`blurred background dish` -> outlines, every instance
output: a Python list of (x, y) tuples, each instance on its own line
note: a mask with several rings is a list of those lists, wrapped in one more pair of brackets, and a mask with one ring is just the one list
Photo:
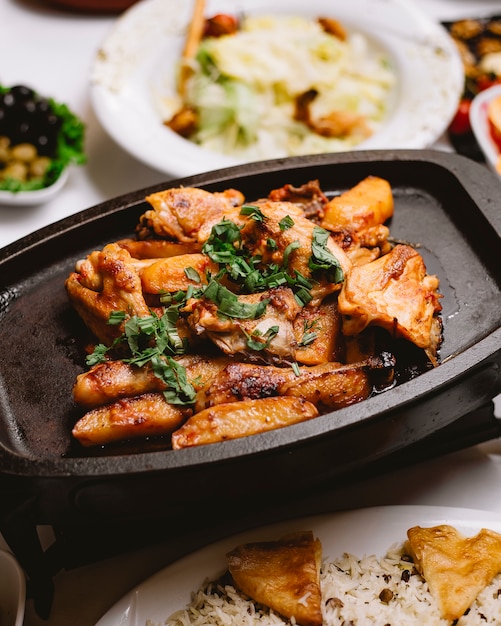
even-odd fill
[(54, 183), (46, 187), (29, 191), (22, 191), (14, 192), (0, 189), (0, 204), (8, 206), (32, 206), (41, 204), (47, 202), (60, 192), (65, 185), (69, 177), (69, 170), (67, 166)]
[(48, 0), (48, 3), (55, 6), (73, 11), (89, 13), (109, 13), (107, 14), (118, 13), (124, 11), (134, 4), (138, 0)]
[(471, 106), (469, 112), (469, 117), (473, 134), (485, 157), (486, 162), (494, 172), (501, 176), (501, 84), (497, 84), (482, 91), (472, 100)]
[(0, 624), (3, 626), (22, 626), (24, 619), (24, 615), (26, 596), (26, 584), (24, 572), (11, 552), (0, 550)]
[(0, 203), (11, 205), (39, 204), (53, 197), (64, 185), (68, 176), (68, 166), (73, 163), (83, 164), (86, 159), (84, 148), (85, 125), (65, 104), (57, 102), (52, 98), (40, 95), (29, 86), (18, 84), (13, 86), (0, 85)]
[[(159, 98), (167, 98), (175, 93), (177, 73), (185, 36), (192, 14), (192, 3), (157, 0), (142, 0), (120, 17), (101, 46), (94, 63), (91, 79), (91, 99), (98, 120), (115, 142), (137, 159), (159, 171), (172, 176), (184, 176), (234, 165), (250, 161), (203, 149), (175, 133), (165, 126), (157, 104)], [(335, 18), (350, 32), (362, 33), (370, 42), (386, 52), (397, 79), (388, 102), (388, 116), (380, 129), (356, 147), (361, 149), (428, 148), (443, 134), (456, 111), (464, 83), (464, 71), (457, 49), (443, 27), (421, 12), (416, 4), (392, 0), (357, 0), (337, 6), (334, 14), (328, 0), (314, 0), (306, 5), (298, 0), (278, 0), (273, 5), (273, 14), (305, 16), (312, 18), (326, 16)], [(268, 15), (271, 11), (267, 3), (244, 0), (238, 5), (241, 13)], [(231, 5), (221, 0), (214, 0), (206, 5), (206, 17), (232, 10)], [(275, 158), (283, 155), (272, 154), (263, 158)]]

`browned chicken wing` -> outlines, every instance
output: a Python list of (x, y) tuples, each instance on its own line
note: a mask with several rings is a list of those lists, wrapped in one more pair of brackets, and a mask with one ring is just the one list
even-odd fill
[(208, 224), (214, 224), (222, 220), (225, 215), (239, 215), (235, 208), (243, 204), (244, 196), (236, 190), (230, 190), (220, 193), (211, 193), (201, 189), (200, 188), (174, 188), (148, 195), (146, 199), (153, 208), (144, 213), (140, 220), (138, 228), (139, 239), (148, 239), (153, 235), (157, 238), (162, 238), (180, 242), (203, 242), (210, 232), (206, 230)]
[(355, 268), (347, 275), (338, 299), (340, 313), (343, 315), (343, 332), (347, 335), (356, 335), (370, 324), (374, 324), (383, 327), (393, 336), (405, 338), (428, 352), (432, 359), (436, 353), (436, 333), (433, 328), (439, 323), (437, 314), (441, 309), (438, 290), (439, 283), (436, 276), (427, 275), (424, 261), (417, 251), (407, 245), (397, 245), (390, 253), (370, 263)]
[[(255, 319), (246, 319), (224, 316), (219, 313), (217, 304), (203, 297), (188, 303), (187, 309), (190, 313), (188, 323), (195, 333), (207, 335), (223, 353), (230, 355), (244, 355), (251, 359), (276, 362), (286, 361), (294, 358), (296, 346), (293, 323), (301, 309), (290, 288), (277, 288), (267, 292), (238, 296), (239, 303), (253, 305), (268, 300), (264, 314)], [(261, 350), (249, 349), (249, 340), (263, 345)]]
[(77, 272), (72, 272), (66, 281), (66, 288), (71, 302), (87, 326), (102, 343), (109, 345), (124, 330), (122, 325), (109, 325), (108, 320), (113, 311), (123, 311), (129, 315), (146, 316), (151, 313), (144, 299), (140, 276), (133, 263), (129, 252), (114, 243), (105, 246), (102, 251), (92, 255), (95, 260), (94, 268), (101, 278), (93, 283), (99, 283), (100, 289), (96, 291), (86, 286), (81, 274)]

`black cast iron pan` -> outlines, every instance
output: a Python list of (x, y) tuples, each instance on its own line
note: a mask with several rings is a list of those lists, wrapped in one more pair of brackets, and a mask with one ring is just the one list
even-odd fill
[[(482, 166), (460, 156), (429, 151), (376, 151), (305, 157), (259, 163), (199, 175), (127, 194), (55, 223), (0, 250), (0, 488), (17, 501), (26, 493), (33, 499), (32, 516), (40, 523), (180, 513), (195, 496), (201, 499), (296, 493), (320, 482), (334, 481), (433, 435), (489, 403), (501, 389), (501, 270), (499, 262), (501, 223), (500, 185), (496, 177)], [(88, 451), (72, 441), (71, 428), (78, 415), (70, 397), (75, 376), (84, 369), (83, 325), (68, 302), (63, 283), (77, 260), (107, 242), (132, 235), (139, 216), (146, 210), (144, 195), (171, 186), (200, 186), (212, 192), (235, 186), (251, 201), (286, 183), (299, 185), (315, 178), (329, 195), (347, 189), (371, 174), (389, 179), (395, 195), (395, 213), (390, 228), (393, 237), (418, 244), (430, 271), (441, 279), (444, 333), (440, 367), (363, 402), (305, 423), (261, 435), (198, 448), (173, 451), (160, 442), (136, 443), (116, 448)], [(498, 423), (494, 419), (488, 433), (495, 435)]]

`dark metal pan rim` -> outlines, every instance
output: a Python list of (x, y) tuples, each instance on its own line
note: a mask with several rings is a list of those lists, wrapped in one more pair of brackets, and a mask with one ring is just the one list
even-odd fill
[[(41, 242), (45, 242), (81, 227), (82, 224), (97, 221), (104, 216), (123, 211), (144, 200), (145, 195), (176, 185), (181, 181), (184, 186), (214, 184), (225, 181), (230, 178), (249, 177), (269, 172), (287, 171), (305, 167), (334, 166), (345, 163), (384, 162), (413, 162), (441, 167), (456, 175), (459, 184), (463, 176), (468, 174), (469, 165), (474, 163), (462, 155), (434, 150), (417, 150), (375, 150), (371, 151), (357, 150), (349, 152), (292, 157), (255, 162), (207, 172), (182, 179), (171, 179), (159, 184), (123, 194), (117, 197), (78, 212), (39, 229), (0, 249), (0, 262), (16, 256)], [(481, 193), (485, 183), (492, 185), (494, 181), (500, 182), (486, 169), (472, 172), (470, 191)], [(487, 217), (498, 217), (497, 223), (501, 225), (501, 216), (497, 206), (493, 203), (491, 212), (488, 206), (484, 207)]]

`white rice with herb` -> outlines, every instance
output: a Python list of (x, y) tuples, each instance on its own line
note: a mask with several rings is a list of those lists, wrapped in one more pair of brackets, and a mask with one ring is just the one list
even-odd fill
[[(321, 572), (324, 625), (353, 626), (359, 625), (392, 626), (416, 625), (423, 626), (445, 626), (452, 623), (441, 618), (438, 606), (431, 596), (426, 583), (403, 554), (402, 549), (394, 548), (383, 558), (368, 556), (361, 559), (348, 553), (333, 561), (324, 561)], [(239, 592), (224, 579), (205, 583), (202, 588), (192, 594), (192, 601), (187, 607), (178, 611), (166, 619), (164, 623), (169, 626), (205, 626), (209, 625), (226, 626), (250, 626), (258, 623), (262, 626), (271, 626), (295, 623), (285, 620), (267, 608), (256, 604)], [(501, 573), (480, 594), (466, 615), (455, 622), (455, 626), (501, 624)], [(146, 626), (161, 626), (150, 622)]]

